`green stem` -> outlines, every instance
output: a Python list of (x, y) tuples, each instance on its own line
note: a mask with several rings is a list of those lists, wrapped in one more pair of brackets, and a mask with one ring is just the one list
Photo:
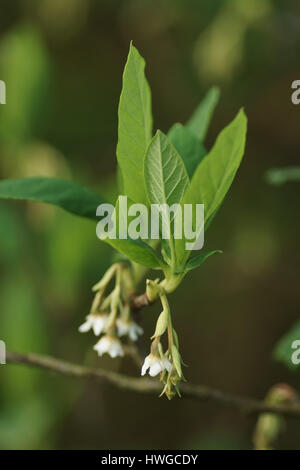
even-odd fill
[(166, 277), (160, 284), (160, 285), (167, 293), (171, 293), (179, 286), (182, 281), (183, 277), (184, 277), (185, 273), (181, 273), (183, 274), (173, 274), (169, 277)]
[(171, 266), (173, 272), (175, 270), (176, 262), (176, 255), (175, 251), (174, 240), (172, 236), (170, 238), (170, 242), (171, 258)]

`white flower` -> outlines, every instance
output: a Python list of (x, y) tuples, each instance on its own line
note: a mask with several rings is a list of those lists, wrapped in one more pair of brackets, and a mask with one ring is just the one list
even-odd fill
[(142, 376), (145, 375), (149, 368), (149, 375), (153, 377), (154, 377), (164, 370), (166, 370), (169, 372), (171, 368), (171, 364), (169, 360), (165, 357), (162, 359), (160, 357), (153, 354), (149, 354), (145, 359), (144, 363), (142, 367), (141, 374)]
[(86, 322), (82, 324), (79, 328), (80, 333), (81, 332), (87, 332), (92, 329), (93, 329), (95, 335), (98, 336), (102, 333), (104, 329), (108, 319), (108, 315), (106, 314), (94, 313), (89, 315), (86, 318)]
[(94, 347), (93, 349), (97, 351), (99, 356), (101, 356), (105, 353), (109, 354), (112, 358), (114, 358), (118, 356), (124, 356), (124, 352), (121, 343), (118, 339), (113, 336), (108, 335), (104, 335), (98, 342)]
[(143, 329), (133, 321), (127, 321), (119, 318), (116, 323), (118, 332), (118, 335), (121, 337), (126, 335), (130, 336), (129, 337), (132, 341), (136, 341), (138, 338), (138, 336), (143, 334)]

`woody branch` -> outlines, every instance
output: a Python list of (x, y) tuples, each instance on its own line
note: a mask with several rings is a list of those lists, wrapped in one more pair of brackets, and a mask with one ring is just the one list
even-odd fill
[[(11, 364), (20, 364), (43, 369), (76, 378), (90, 380), (102, 384), (110, 384), (122, 389), (135, 392), (153, 395), (158, 394), (161, 390), (161, 385), (159, 382), (149, 378), (136, 378), (114, 372), (101, 369), (82, 366), (56, 359), (52, 357), (35, 354), (22, 354), (8, 351), (6, 355), (7, 362)], [(219, 390), (203, 385), (196, 385), (184, 383), (180, 387), (183, 397), (190, 398), (200, 401), (214, 403), (247, 414), (274, 413), (282, 415), (282, 416), (300, 418), (300, 405), (268, 405), (262, 401), (223, 392)]]

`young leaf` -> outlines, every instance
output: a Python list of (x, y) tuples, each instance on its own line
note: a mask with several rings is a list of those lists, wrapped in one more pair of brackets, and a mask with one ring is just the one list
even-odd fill
[(118, 166), (117, 169), (117, 182), (118, 194), (124, 194), (124, 187), (123, 178), (120, 166)]
[(89, 189), (74, 182), (55, 178), (44, 178), (34, 177), (36, 178), (10, 179), (0, 181), (0, 199), (12, 199), (25, 200), (48, 203), (58, 206), (76, 215), (96, 220), (96, 210), (99, 205), (104, 202), (100, 196)]
[(193, 175), (196, 168), (201, 161), (207, 153), (206, 149), (197, 137), (196, 137), (185, 127), (182, 124), (176, 123), (171, 128), (168, 133), (168, 137), (182, 158), (183, 161), (190, 179), (191, 179)]
[(215, 251), (206, 252), (202, 252), (195, 256), (189, 259), (185, 267), (185, 272), (187, 272), (194, 269), (198, 267), (205, 262), (207, 258), (211, 256), (211, 255), (223, 253), (222, 252), (221, 250), (213, 250)]
[[(128, 212), (134, 203), (128, 197), (126, 201), (127, 210), (121, 206), (121, 197), (119, 196), (115, 205), (115, 211), (112, 215), (112, 219), (115, 225), (115, 234), (116, 238), (102, 238), (102, 240), (108, 243), (120, 253), (124, 255), (128, 258), (142, 265), (155, 269), (163, 269), (167, 266), (160, 255), (147, 243), (140, 239), (131, 239), (128, 234), (128, 229), (131, 217), (128, 216)], [(120, 224), (124, 224), (125, 228), (121, 229), (126, 233), (120, 233)], [(125, 238), (123, 238), (125, 234)]]
[(165, 134), (158, 130), (148, 148), (145, 159), (144, 175), (147, 194), (150, 204), (167, 204), (170, 206), (175, 203), (180, 203), (189, 181), (187, 172), (180, 156)]
[(203, 100), (196, 109), (194, 113), (188, 122), (187, 122), (186, 126), (202, 143), (206, 136), (209, 125), (215, 108), (218, 103), (220, 95), (220, 90), (216, 87), (212, 87), (207, 93)]
[(151, 246), (139, 239), (133, 240), (129, 238), (125, 239), (110, 239), (109, 238), (102, 240), (109, 244), (118, 251), (133, 261), (144, 266), (155, 269), (164, 269), (166, 265), (163, 260), (155, 250)]
[(144, 186), (143, 171), (143, 164), (146, 150), (152, 136), (152, 124), (151, 93), (150, 88), (144, 74), (145, 62), (135, 47), (131, 44), (123, 76), (123, 85), (120, 98), (118, 115), (119, 116), (117, 154), (118, 163), (121, 169), (123, 180), (125, 194), (131, 198), (134, 202), (141, 203), (147, 203)]
[[(206, 227), (222, 203), (230, 187), (239, 166), (244, 153), (246, 139), (247, 117), (242, 109), (235, 118), (219, 135), (212, 149), (199, 165), (185, 194), (182, 201), (182, 205), (187, 204), (204, 204), (205, 222)], [(185, 239), (181, 240), (175, 240), (175, 247), (177, 258), (183, 266), (186, 260), (189, 256), (190, 252), (185, 250)], [(196, 238), (201, 234), (199, 233)]]
[[(293, 343), (300, 340), (300, 321), (298, 321), (280, 340), (276, 346), (273, 354), (276, 359), (284, 364), (291, 369), (295, 369), (300, 367), (300, 363), (295, 365), (292, 360), (292, 356), (295, 351), (300, 348), (300, 344), (297, 348), (293, 348)], [(300, 354), (298, 354), (298, 359), (300, 358)]]

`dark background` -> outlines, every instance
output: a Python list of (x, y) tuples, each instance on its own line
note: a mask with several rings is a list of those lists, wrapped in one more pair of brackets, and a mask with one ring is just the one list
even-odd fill
[[(245, 158), (231, 191), (206, 237), (206, 249), (223, 249), (225, 254), (211, 259), (201, 268), (190, 275), (170, 299), (174, 322), (181, 339), (183, 357), (188, 366), (184, 372), (189, 381), (217, 387), (225, 391), (262, 398), (274, 383), (285, 382), (299, 388), (299, 374), (290, 372), (271, 357), (274, 345), (299, 317), (299, 184), (293, 183), (277, 188), (267, 185), (263, 175), (269, 167), (299, 164), (299, 107), (291, 104), (291, 82), (300, 78), (300, 1), (231, 0), (62, 0), (16, 1), (2, 0), (0, 7), (0, 78), (7, 82), (7, 104), (0, 107), (0, 178), (43, 175), (70, 178), (90, 186), (111, 199), (116, 194), (115, 175), (116, 165), (117, 111), (122, 73), (131, 39), (147, 61), (146, 73), (152, 89), (155, 127), (167, 131), (176, 120), (184, 123), (210, 86), (219, 84), (223, 93), (206, 142), (209, 148), (221, 128), (230, 121), (241, 106), (245, 107), (249, 120), (248, 142)], [(167, 400), (85, 383), (44, 372), (6, 365), (0, 370), (0, 448), (5, 449), (117, 449), (155, 448), (250, 449), (255, 420), (209, 403), (200, 403), (184, 399)], [(11, 351), (45, 353), (68, 360), (116, 370), (137, 376), (139, 372), (129, 359), (122, 361), (96, 357), (92, 349), (94, 338), (90, 335), (81, 335), (76, 331), (88, 311), (92, 297), (90, 287), (99, 279), (110, 262), (113, 251), (96, 238), (94, 224), (45, 205), (0, 202), (0, 337)], [(156, 306), (144, 312), (145, 335), (140, 348), (146, 354), (158, 311)], [(300, 448), (299, 424), (290, 420), (280, 448)]]

